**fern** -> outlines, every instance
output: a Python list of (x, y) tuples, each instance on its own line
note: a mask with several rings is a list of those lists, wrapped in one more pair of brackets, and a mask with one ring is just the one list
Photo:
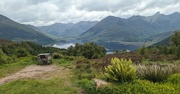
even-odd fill
[(112, 80), (118, 81), (120, 82), (124, 82), (133, 80), (136, 76), (136, 71), (135, 67), (133, 67), (131, 59), (128, 60), (124, 59), (112, 58), (111, 63), (109, 66), (105, 67), (105, 73), (104, 73), (106, 77)]

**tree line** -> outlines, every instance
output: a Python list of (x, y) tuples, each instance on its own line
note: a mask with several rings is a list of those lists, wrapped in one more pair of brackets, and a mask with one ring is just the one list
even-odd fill
[(174, 57), (172, 58), (176, 59), (180, 59), (180, 31), (175, 31), (173, 35), (170, 37), (168, 41), (170, 41), (170, 45), (164, 45), (149, 47), (149, 48), (144, 46), (138, 50), (139, 53), (145, 57), (148, 58), (149, 54), (158, 54), (168, 56)]
[(88, 43), (86, 43), (82, 45), (81, 45), (78, 43), (76, 43), (74, 47), (72, 46), (70, 46), (67, 50), (67, 55), (74, 56), (84, 56), (85, 58), (92, 59), (98, 58), (106, 55), (106, 49), (104, 47), (100, 46), (99, 46), (96, 44), (92, 42)]

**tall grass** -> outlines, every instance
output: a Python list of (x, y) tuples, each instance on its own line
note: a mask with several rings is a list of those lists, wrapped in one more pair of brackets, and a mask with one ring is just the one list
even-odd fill
[(177, 73), (180, 73), (180, 67), (176, 65), (171, 64), (165, 65), (155, 64), (151, 64), (153, 65), (138, 65), (137, 68), (137, 74), (141, 79), (145, 79), (153, 82), (160, 82), (167, 79), (170, 75)]

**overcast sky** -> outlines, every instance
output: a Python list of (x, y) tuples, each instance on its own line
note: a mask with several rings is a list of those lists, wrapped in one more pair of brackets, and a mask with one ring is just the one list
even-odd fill
[(68, 22), (76, 23), (80, 21), (98, 21), (109, 15), (125, 18), (132, 17), (130, 16), (136, 15), (140, 15), (149, 16), (154, 14), (159, 11), (161, 13), (166, 14), (170, 14), (174, 12), (180, 12), (180, 0), (0, 0), (0, 14), (4, 15), (16, 21), (21, 23), (35, 25), (35, 26), (48, 25), (55, 23), (70, 23)]

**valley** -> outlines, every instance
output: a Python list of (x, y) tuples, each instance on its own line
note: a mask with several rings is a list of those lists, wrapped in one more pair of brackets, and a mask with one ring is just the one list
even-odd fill
[[(81, 33), (79, 32), (74, 36), (69, 36), (69, 34), (73, 34), (71, 30), (70, 30), (66, 28), (70, 28), (78, 27), (80, 23), (84, 23), (82, 22), (75, 24), (56, 24), (44, 27), (40, 27), (40, 29), (46, 28), (46, 33), (51, 34), (50, 31), (51, 32), (59, 32), (59, 34), (52, 34), (53, 35), (60, 36), (59, 40), (60, 39), (65, 40), (69, 43), (69, 41), (75, 40), (79, 40), (85, 43), (88, 42), (94, 42), (100, 45), (104, 46), (108, 49), (111, 49), (112, 51), (126, 49), (131, 50), (135, 50), (140, 47), (144, 45), (146, 46), (150, 46), (172, 35), (174, 31), (179, 30), (180, 30), (179, 21), (180, 13), (176, 12), (168, 15), (160, 14), (158, 11), (157, 13), (151, 16), (146, 16), (148, 17), (142, 16), (133, 16), (129, 18), (125, 19), (117, 17), (111, 16), (109, 16), (105, 18), (98, 22), (87, 22), (83, 25), (86, 25), (90, 27), (87, 27), (83, 26), (84, 30), (85, 31), (79, 30), (77, 28), (73, 30), (76, 31), (81, 31)], [(53, 26), (55, 28), (60, 28), (55, 30), (53, 30)], [(92, 24), (90, 25), (90, 23), (94, 23)], [(60, 32), (64, 32), (63, 34)], [(81, 42), (76, 42), (79, 43)]]
[[(75, 23), (56, 23), (49, 25), (36, 27), (31, 25), (21, 24), (10, 19), (10, 18), (0, 15), (0, 94), (125, 94), (180, 94), (180, 18), (180, 13), (176, 12), (166, 15), (159, 12), (151, 16), (142, 16), (138, 15), (127, 18), (123, 18), (112, 16), (108, 16), (99, 21), (82, 21)], [(50, 58), (46, 56), (40, 58), (39, 54), (45, 54), (43, 53), (50, 54)], [(47, 57), (50, 61), (46, 61)]]
[(0, 17), (3, 20), (0, 20), (0, 38), (2, 38), (10, 40), (17, 42), (26, 41), (32, 41), (40, 44), (47, 45), (61, 44), (74, 43), (72, 44), (79, 43), (94, 42), (100, 45), (104, 46), (112, 51), (125, 49), (130, 50), (135, 50), (143, 46), (143, 45), (148, 46), (150, 46), (172, 35), (174, 31), (179, 30), (180, 30), (179, 25), (180, 24), (178, 20), (180, 20), (180, 13), (176, 12), (168, 15), (160, 14), (158, 11), (157, 13), (151, 16), (139, 16), (139, 15), (128, 18), (127, 19), (111, 16), (106, 17), (100, 21), (83, 21), (76, 23), (57, 23), (47, 26), (43, 26), (35, 27), (30, 25), (26, 25), (20, 24), (2, 15)]

